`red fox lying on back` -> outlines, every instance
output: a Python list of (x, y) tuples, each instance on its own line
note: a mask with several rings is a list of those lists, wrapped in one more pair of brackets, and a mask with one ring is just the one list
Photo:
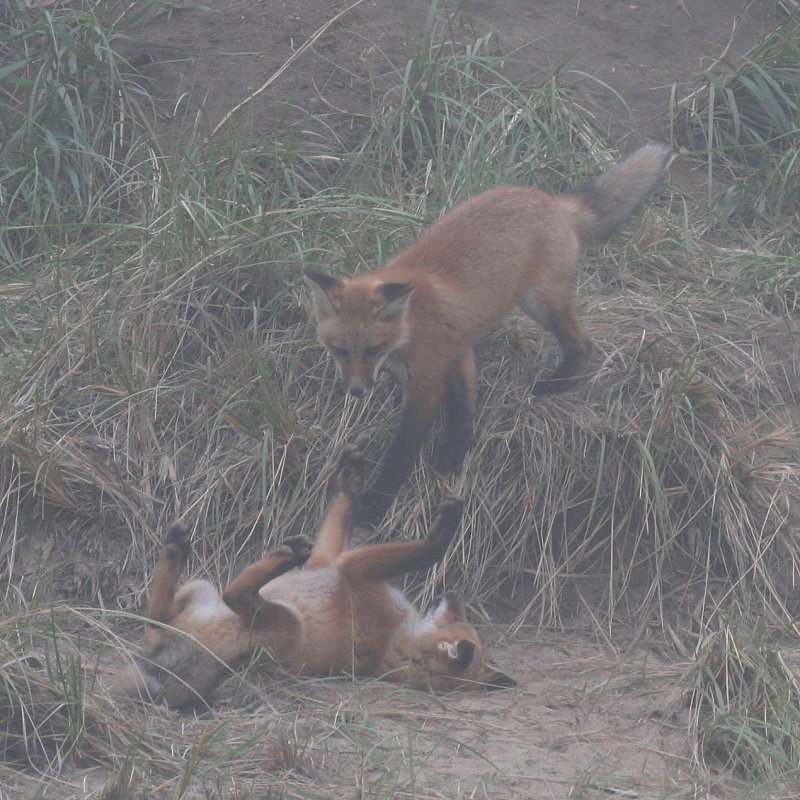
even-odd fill
[(382, 364), (395, 368), (406, 381), (404, 404), (399, 429), (361, 506), (359, 523), (372, 524), (382, 517), (416, 459), (440, 403), (444, 408), (444, 439), (433, 457), (438, 468), (450, 471), (460, 464), (470, 443), (476, 392), (476, 375), (473, 346), (476, 340), (517, 306), (555, 335), (563, 355), (560, 364), (548, 379), (536, 384), (533, 391), (540, 394), (568, 389), (586, 367), (591, 345), (576, 316), (572, 298), (572, 277), (583, 246), (608, 239), (643, 202), (662, 178), (671, 151), (664, 146), (646, 145), (587, 184), (555, 197), (531, 188), (497, 187), (457, 205), (384, 267), (343, 280), (306, 268), (319, 339), (335, 360), (351, 394), (360, 397), (371, 387)]
[[(328, 510), (313, 544), (304, 536), (294, 537), (243, 570), (221, 594), (206, 580), (195, 580), (174, 591), (189, 550), (189, 536), (183, 524), (170, 527), (153, 577), (147, 614), (146, 649), (115, 676), (113, 693), (149, 701), (166, 701), (171, 707), (182, 708), (206, 702), (228, 668), (246, 660), (257, 644), (263, 646), (278, 663), (296, 675), (352, 674), (377, 677), (419, 688), (445, 689), (478, 687), (501, 688), (515, 685), (513, 680), (485, 661), (478, 636), (466, 617), (464, 601), (448, 593), (434, 611), (423, 617), (407, 602), (402, 592), (388, 584), (390, 578), (432, 566), (442, 559), (462, 517), (462, 502), (452, 497), (442, 503), (427, 539), (347, 549), (347, 537), (363, 485), (363, 459), (353, 447), (342, 453), (337, 478), (339, 493)], [(305, 561), (305, 569), (293, 570)]]

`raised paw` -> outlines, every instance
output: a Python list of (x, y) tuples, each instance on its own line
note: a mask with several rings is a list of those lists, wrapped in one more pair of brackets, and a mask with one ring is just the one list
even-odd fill
[(172, 524), (168, 529), (164, 537), (163, 544), (164, 550), (170, 558), (184, 557), (188, 554), (191, 543), (191, 535), (187, 527), (184, 523), (179, 521)]
[(441, 501), (437, 509), (437, 518), (441, 520), (447, 525), (457, 526), (463, 513), (464, 503), (463, 499), (454, 495), (447, 495)]
[(356, 446), (348, 445), (341, 452), (338, 463), (336, 481), (339, 490), (353, 498), (361, 497), (364, 487), (366, 468), (366, 462), (361, 452)]
[(435, 471), (442, 475), (447, 475), (457, 470), (463, 462), (469, 447), (469, 442), (466, 438), (457, 442), (444, 441), (438, 444), (434, 449), (431, 460), (431, 464)]
[(296, 565), (304, 564), (309, 558), (313, 545), (313, 541), (307, 536), (302, 534), (288, 537), (284, 540), (283, 546), (288, 547), (291, 551), (293, 559)]
[(444, 498), (439, 505), (428, 538), (428, 543), (435, 548), (445, 549), (454, 536), (462, 517), (465, 502), (460, 498), (452, 495)]

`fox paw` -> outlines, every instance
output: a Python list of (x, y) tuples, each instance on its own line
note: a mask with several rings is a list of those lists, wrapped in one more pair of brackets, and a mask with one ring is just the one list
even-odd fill
[(293, 558), (297, 565), (305, 563), (309, 557), (313, 546), (313, 542), (308, 536), (302, 535), (288, 536), (284, 541), (283, 546), (288, 547), (291, 551)]
[(431, 546), (444, 549), (452, 539), (459, 525), (464, 510), (464, 501), (460, 498), (452, 495), (444, 498), (440, 503), (429, 534), (428, 541)]
[(549, 377), (537, 381), (533, 386), (531, 392), (534, 396), (541, 397), (567, 392), (576, 386), (581, 378), (574, 377)]
[(164, 537), (163, 544), (164, 549), (171, 558), (175, 558), (187, 555), (191, 544), (191, 535), (186, 525), (182, 522), (174, 522), (168, 529)]
[(352, 497), (358, 497), (362, 494), (364, 486), (366, 469), (366, 462), (361, 452), (356, 446), (348, 445), (342, 451), (339, 458), (336, 480), (339, 490)]
[(437, 509), (437, 518), (448, 524), (457, 525), (462, 515), (464, 507), (464, 502), (462, 498), (454, 495), (447, 495), (441, 501)]
[(550, 375), (537, 381), (531, 389), (534, 396), (544, 396), (562, 393), (574, 388), (589, 374), (586, 370), (592, 348), (591, 340), (586, 345), (583, 353), (563, 360)]
[(457, 470), (463, 462), (470, 444), (465, 440), (457, 443), (443, 442), (437, 445), (434, 449), (431, 460), (431, 465), (436, 472), (443, 475), (449, 474)]

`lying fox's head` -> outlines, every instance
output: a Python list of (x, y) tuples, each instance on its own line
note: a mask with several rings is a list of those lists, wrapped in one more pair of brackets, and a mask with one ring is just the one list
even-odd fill
[(438, 690), (477, 688), (482, 685), (489, 689), (509, 688), (516, 685), (516, 681), (485, 660), (481, 644), (476, 631), (467, 618), (464, 601), (457, 594), (448, 592), (435, 609), (420, 620), (417, 632), (417, 649), (422, 662), (421, 666), (425, 673), (425, 681), (432, 688)]
[(361, 398), (374, 383), (378, 370), (389, 355), (406, 344), (408, 336), (405, 314), (414, 288), (413, 284), (358, 280), (342, 280), (306, 268), (305, 273), (310, 291), (320, 341), (334, 359), (350, 394)]

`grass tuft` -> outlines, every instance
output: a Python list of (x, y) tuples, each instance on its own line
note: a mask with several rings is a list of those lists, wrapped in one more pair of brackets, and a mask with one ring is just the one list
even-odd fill
[(132, 220), (150, 184), (157, 153), (149, 142), (146, 110), (150, 103), (134, 71), (116, 51), (116, 41), (131, 19), (127, 13), (115, 19), (102, 16), (111, 6), (101, 3), (83, 7), (35, 5), (10, 0), (0, 13), (0, 47), (7, 56), (0, 76), (5, 90), (0, 108), (6, 129), (0, 156), (0, 169), (4, 174), (0, 222), (0, 258), (10, 265), (23, 265), (51, 248), (79, 242), (84, 236), (101, 235), (122, 216)]
[(762, 629), (749, 629), (747, 617), (735, 619), (729, 613), (700, 643), (695, 664), (688, 677), (694, 687), (691, 696), (691, 720), (700, 758), (731, 771), (750, 781), (759, 780), (787, 786), (795, 784), (799, 774), (798, 759), (800, 743), (800, 676), (796, 668), (797, 649), (793, 642), (797, 633), (794, 629), (784, 643), (771, 642)]
[(707, 164), (709, 193), (721, 186), (721, 191), (712, 194), (721, 214), (750, 219), (754, 213), (768, 219), (776, 215), (793, 215), (800, 197), (800, 167), (798, 163), (796, 141), (800, 117), (800, 32), (796, 20), (792, 18), (772, 32), (746, 55), (720, 74), (708, 74), (706, 84), (688, 98), (685, 104), (689, 138), (696, 150), (703, 154)]
[(383, 178), (377, 189), (392, 197), (400, 186), (417, 196), (423, 210), (453, 206), (455, 202), (497, 184), (499, 178), (504, 182), (559, 190), (580, 181), (594, 166), (594, 159), (606, 154), (591, 116), (581, 104), (577, 93), (563, 85), (557, 73), (536, 86), (514, 84), (503, 74), (508, 60), (500, 54), (491, 34), (466, 43), (447, 37), (453, 34), (451, 25), (440, 31), (441, 20), (433, 15), (433, 5), (418, 53), (396, 72), (396, 85), (381, 98), (373, 117), (372, 130), (359, 150), (372, 176)]

